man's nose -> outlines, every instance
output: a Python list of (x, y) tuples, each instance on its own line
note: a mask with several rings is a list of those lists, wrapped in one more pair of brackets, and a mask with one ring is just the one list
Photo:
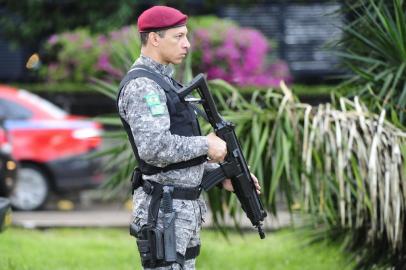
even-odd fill
[(189, 41), (187, 37), (186, 37), (183, 45), (185, 49), (186, 48), (190, 48), (190, 46), (191, 46)]

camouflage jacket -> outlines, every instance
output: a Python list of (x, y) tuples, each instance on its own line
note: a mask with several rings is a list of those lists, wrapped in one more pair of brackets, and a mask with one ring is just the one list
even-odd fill
[[(119, 97), (118, 105), (120, 115), (124, 118), (131, 128), (135, 143), (138, 149), (139, 155), (141, 159), (154, 166), (163, 167), (169, 164), (191, 159), (208, 153), (208, 144), (206, 136), (198, 136), (188, 137), (171, 134), (169, 130), (170, 126), (170, 118), (166, 104), (166, 96), (164, 90), (155, 82), (147, 78), (141, 78), (129, 81), (124, 87)], [(216, 167), (216, 164), (210, 164), (203, 164), (183, 169), (174, 170), (149, 176), (144, 174), (143, 179), (154, 181), (163, 184), (171, 184), (175, 186), (190, 187), (194, 187), (200, 184), (204, 172)], [(185, 221), (183, 225), (190, 227), (200, 226), (201, 220), (206, 211), (206, 207), (204, 202), (201, 197), (198, 201), (178, 200), (174, 200), (174, 207), (177, 213), (177, 217)], [(141, 223), (146, 221), (150, 197), (140, 188), (135, 191), (133, 199), (134, 204), (133, 213), (133, 219)], [(162, 76), (167, 82), (172, 83), (171, 78), (174, 72), (173, 66), (160, 64), (145, 56), (141, 55), (136, 61), (133, 66), (141, 64), (149, 67)], [(151, 96), (159, 97), (159, 105), (162, 106), (159, 110), (152, 111), (146, 98)]]

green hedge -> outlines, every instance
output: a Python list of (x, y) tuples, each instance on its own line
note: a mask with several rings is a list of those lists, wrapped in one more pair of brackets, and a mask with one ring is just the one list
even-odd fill
[[(91, 85), (87, 84), (77, 83), (72, 82), (54, 83), (21, 83), (13, 82), (9, 85), (20, 88), (28, 90), (35, 93), (53, 92), (58, 93), (87, 93), (91, 92), (98, 93), (93, 90)], [(297, 84), (293, 84), (291, 87), (294, 94), (298, 96), (328, 96), (336, 91), (336, 85), (313, 85)], [(239, 89), (243, 93), (252, 93), (259, 88), (248, 87)], [(266, 92), (267, 88), (262, 88), (261, 90)]]

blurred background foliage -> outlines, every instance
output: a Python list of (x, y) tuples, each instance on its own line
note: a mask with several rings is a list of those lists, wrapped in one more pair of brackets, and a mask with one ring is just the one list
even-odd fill
[(136, 31), (130, 27), (123, 27), (118, 30), (112, 31), (105, 34), (93, 34), (86, 28), (80, 28), (76, 30), (50, 36), (45, 43), (44, 48), (44, 63), (40, 69), (40, 75), (45, 80), (52, 83), (58, 83), (67, 81), (79, 84), (84, 84), (88, 82), (91, 77), (107, 77), (118, 80), (125, 74), (123, 72), (115, 68), (113, 52), (118, 47), (131, 42), (131, 47), (135, 52), (139, 51), (139, 41), (136, 37)]
[(372, 0), (359, 0), (361, 1), (352, 2), (346, 7), (353, 17), (351, 22), (343, 29), (345, 34), (338, 46), (343, 50), (338, 54), (343, 58), (344, 62), (353, 72), (344, 85), (350, 85), (355, 86), (348, 90), (343, 93), (352, 96), (359, 95), (369, 106), (371, 110), (378, 112), (383, 109), (389, 110), (392, 115), (392, 121), (399, 126), (406, 124), (406, 97), (406, 2), (402, 0), (392, 0), (388, 1)]
[[(221, 78), (238, 86), (249, 86), (264, 87), (277, 86), (281, 80), (290, 81), (291, 77), (286, 63), (276, 58), (270, 51), (270, 43), (262, 33), (257, 30), (249, 28), (242, 28), (231, 21), (213, 16), (202, 16), (200, 17), (191, 17), (189, 23), (190, 38), (192, 45), (191, 61), (192, 71), (195, 74), (202, 72), (207, 73), (209, 79)], [(60, 82), (67, 81), (85, 84), (93, 77), (119, 81), (125, 73), (121, 70), (116, 68), (117, 61), (126, 61), (123, 66), (129, 68), (132, 63), (129, 59), (140, 51), (140, 44), (135, 27), (128, 26), (103, 34), (91, 34), (90, 30), (83, 28), (50, 36), (45, 43), (43, 57), (44, 62), (40, 71), (40, 75), (49, 82)], [(182, 80), (184, 66), (179, 68), (178, 78)]]
[(199, 17), (192, 20), (192, 36), (191, 38), (193, 51), (192, 58), (192, 69), (195, 73), (206, 72), (208, 79), (222, 79), (237, 86), (276, 87), (281, 80), (291, 81), (288, 65), (284, 61), (276, 59), (275, 53), (272, 52), (272, 43), (260, 32), (254, 29), (241, 27), (229, 20), (220, 20), (214, 17)]
[(121, 0), (104, 2), (102, 6), (99, 1), (95, 0), (83, 1), (51, 1), (47, 0), (25, 1), (4, 0), (0, 5), (0, 23), (2, 26), (1, 32), (7, 37), (14, 42), (15, 46), (26, 44), (30, 44), (34, 45), (38, 44), (38, 40), (43, 40), (53, 34), (82, 27), (88, 27), (90, 32), (106, 32), (120, 27), (128, 23), (134, 16), (134, 8), (132, 8), (136, 2), (132, 0)]
[[(135, 23), (134, 18), (137, 18), (141, 11), (146, 7), (156, 4), (164, 4), (177, 7), (184, 10), (188, 9), (188, 14), (193, 15), (203, 12), (206, 14), (211, 13), (215, 13), (216, 8), (220, 5), (234, 4), (243, 6), (248, 5), (262, 4), (268, 2), (265, 0), (259, 0), (251, 1), (247, 0), (227, 1), (212, 0), (206, 1), (180, 0), (158, 1), (128, 0), (105, 1), (102, 5), (96, 0), (79, 1), (75, 0), (64, 0), (60, 1), (46, 0), (23, 0), (19, 1), (9, 0), (5, 0), (0, 3), (0, 23), (2, 26), (1, 32), (13, 41), (16, 46), (27, 44), (37, 45), (39, 40), (43, 40), (52, 34), (59, 33), (84, 27), (89, 27), (90, 32), (95, 33), (105, 33), (123, 26)], [(307, 3), (310, 1), (304, 0), (296, 0), (293, 2), (302, 3)], [(333, 0), (320, 0), (317, 2), (338, 2)], [(277, 0), (276, 2), (287, 2), (284, 0)], [(16, 27), (20, 30), (15, 32)]]
[[(406, 195), (404, 189), (406, 166), (405, 118), (406, 96), (406, 39), (405, 0), (360, 0), (345, 2), (342, 12), (347, 12), (349, 20), (343, 30), (345, 35), (338, 45), (340, 55), (352, 72), (334, 95), (332, 104), (321, 104), (313, 107), (298, 100), (287, 87), (267, 88), (278, 84), (281, 77), (289, 81), (289, 74), (281, 64), (274, 71), (270, 66), (281, 63), (271, 55), (251, 64), (266, 78), (274, 78), (277, 84), (238, 84), (260, 75), (246, 72), (239, 77), (228, 78), (225, 70), (235, 73), (233, 66), (241, 68), (238, 63), (243, 62), (253, 44), (246, 42), (246, 50), (235, 54), (229, 53), (242, 44), (237, 35), (222, 39), (230, 29), (236, 29), (247, 39), (257, 38), (262, 50), (254, 50), (256, 61), (266, 52), (273, 49), (273, 43), (251, 30), (246, 32), (234, 24), (214, 17), (190, 18), (191, 39), (196, 48), (184, 65), (178, 68), (177, 77), (187, 82), (193, 74), (206, 71), (211, 79), (220, 78), (225, 80), (211, 80), (210, 86), (223, 116), (236, 124), (236, 130), (252, 170), (262, 182), (263, 190), (262, 196), (267, 208), (276, 215), (278, 203), (284, 202), (291, 211), (298, 208), (308, 217), (316, 239), (322, 237), (338, 240), (351, 251), (359, 269), (401, 269), (406, 264), (405, 235), (405, 215)], [(46, 49), (48, 65), (39, 72), (51, 81), (75, 81), (83, 83), (93, 82), (87, 86), (115, 99), (119, 79), (139, 55), (139, 42), (135, 30), (129, 27), (118, 30), (133, 14), (123, 13), (120, 23), (78, 28), (79, 24), (62, 26), (59, 34), (47, 37)], [(106, 185), (113, 192), (122, 192), (135, 163), (125, 135), (122, 131), (111, 131), (107, 135), (116, 144), (99, 155), (110, 155), (111, 159), (108, 167), (115, 170), (115, 174)], [(207, 194), (215, 222), (221, 224), (226, 215), (231, 214), (238, 226), (240, 209), (234, 196), (216, 189)], [(117, 115), (98, 118), (105, 124), (120, 126)], [(112, 11), (121, 10), (118, 3), (128, 7), (133, 1), (116, 1), (112, 7)], [(310, 88), (293, 86), (293, 91), (314, 91)], [(218, 5), (219, 1), (207, 1), (208, 5)], [(40, 6), (50, 1), (35, 1)], [(6, 5), (23, 5), (9, 1)], [(233, 48), (225, 55), (224, 48)], [(79, 54), (77, 49), (88, 53)], [(249, 1), (239, 1), (244, 5)]]

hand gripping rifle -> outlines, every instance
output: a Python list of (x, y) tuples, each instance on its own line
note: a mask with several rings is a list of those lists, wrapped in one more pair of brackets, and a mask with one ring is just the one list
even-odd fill
[(193, 79), (189, 85), (180, 89), (179, 96), (185, 100), (187, 100), (186, 96), (196, 89), (201, 97), (199, 101), (203, 106), (205, 113), (201, 112), (211, 125), (215, 131), (216, 135), (225, 141), (227, 146), (227, 155), (224, 162), (220, 164), (220, 167), (207, 174), (202, 181), (202, 187), (207, 191), (227, 178), (231, 179), (235, 194), (240, 202), (243, 209), (253, 225), (257, 228), (261, 239), (266, 238), (262, 228), (262, 222), (267, 215), (261, 202), (252, 179), (239, 142), (236, 136), (233, 123), (225, 121), (218, 112), (212, 96), (208, 88), (207, 82), (203, 74), (199, 74)]

